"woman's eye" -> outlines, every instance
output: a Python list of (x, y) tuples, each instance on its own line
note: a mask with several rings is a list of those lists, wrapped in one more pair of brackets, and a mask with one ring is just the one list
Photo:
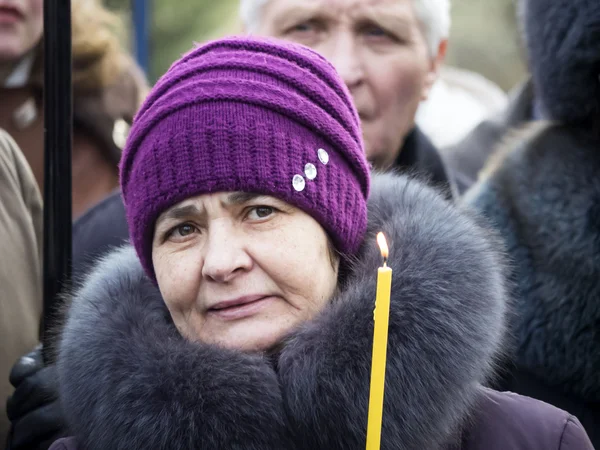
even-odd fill
[(254, 220), (263, 219), (273, 214), (274, 213), (274, 209), (273, 207), (265, 206), (256, 206), (258, 207), (254, 207), (249, 211), (248, 216), (249, 219)]
[(168, 237), (179, 238), (187, 237), (197, 231), (197, 228), (193, 225), (188, 223), (184, 223), (175, 227), (169, 232)]

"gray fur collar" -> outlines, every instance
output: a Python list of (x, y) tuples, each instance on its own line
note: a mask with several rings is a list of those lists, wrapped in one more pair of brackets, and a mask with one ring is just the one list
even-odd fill
[(516, 338), (516, 361), (519, 367), (535, 375), (548, 386), (590, 402), (600, 402), (600, 140), (584, 129), (541, 122), (519, 132), (505, 144), (484, 172), (482, 180), (465, 196), (465, 201), (483, 213), (499, 228), (515, 267), (512, 273), (515, 289), (514, 333)]
[(382, 449), (437, 449), (447, 444), (460, 429), (490, 372), (504, 332), (505, 292), (503, 262), (495, 239), (468, 214), (459, 210), (429, 188), (404, 176), (375, 175), (369, 206), (369, 232), (345, 288), (316, 319), (295, 330), (276, 357), (238, 353), (184, 340), (176, 331), (158, 291), (146, 277), (131, 247), (122, 249), (102, 261), (73, 300), (64, 329), (58, 361), (61, 396), (68, 422), (82, 449), (263, 449), (364, 449), (366, 431), (376, 273), (381, 261), (373, 233), (383, 230), (390, 240), (390, 266), (394, 269)]

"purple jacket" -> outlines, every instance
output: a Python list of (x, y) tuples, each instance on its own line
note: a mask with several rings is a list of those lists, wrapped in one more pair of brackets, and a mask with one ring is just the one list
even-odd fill
[[(594, 450), (578, 420), (567, 413), (542, 402), (515, 394), (506, 392), (502, 393), (489, 390), (483, 392), (476, 414), (481, 414), (469, 428), (464, 430), (464, 435), (460, 444), (449, 446), (448, 450), (452, 449), (461, 450), (539, 450), (545, 449), (560, 450)], [(76, 443), (76, 439), (72, 437), (59, 440), (49, 450), (80, 450)]]
[(246, 354), (184, 340), (174, 327), (158, 290), (147, 278), (132, 248), (127, 247), (105, 258), (74, 297), (62, 338), (58, 361), (61, 400), (70, 430), (77, 439), (58, 440), (51, 450), (72, 449), (90, 450), (147, 449), (307, 450), (364, 449), (366, 434), (376, 272), (381, 262), (372, 233), (383, 229), (392, 245), (389, 264), (394, 270), (391, 303), (382, 449), (413, 450), (589, 450), (593, 448), (576, 418), (547, 404), (513, 394), (493, 392), (480, 386), (489, 376), (503, 342), (506, 291), (503, 258), (495, 238), (473, 218), (454, 207), (434, 191), (413, 180), (392, 175), (375, 176), (369, 204), (369, 235), (344, 285), (321, 314), (292, 333), (277, 352), (268, 355)]

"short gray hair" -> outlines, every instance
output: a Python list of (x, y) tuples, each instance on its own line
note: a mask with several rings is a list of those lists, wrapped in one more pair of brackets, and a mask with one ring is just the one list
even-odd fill
[[(410, 0), (413, 1), (417, 16), (423, 26), (425, 36), (430, 54), (435, 57), (438, 53), (438, 49), (441, 42), (449, 37), (451, 20), (450, 15), (450, 0)], [(262, 9), (267, 2), (272, 0), (240, 0), (240, 16), (243, 23), (249, 32), (253, 32), (259, 27)]]

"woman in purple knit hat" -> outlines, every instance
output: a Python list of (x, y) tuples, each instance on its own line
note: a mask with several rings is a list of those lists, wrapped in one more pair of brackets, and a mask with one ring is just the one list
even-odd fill
[(502, 251), (495, 236), (437, 192), (404, 175), (371, 175), (363, 151), (359, 121), (348, 92), (330, 64), (311, 50), (295, 45), (255, 39), (226, 39), (198, 47), (176, 62), (155, 86), (136, 117), (121, 162), (121, 181), (132, 244), (103, 259), (73, 298), (60, 343), (58, 366), (61, 401), (71, 437), (56, 442), (51, 449), (113, 450), (122, 449), (332, 450), (365, 448), (377, 268), (382, 264), (374, 235), (382, 230), (388, 238), (393, 277), (382, 443), (382, 449), (499, 450), (592, 449), (579, 420), (547, 404), (513, 394), (493, 392), (480, 386), (490, 377), (503, 342), (507, 289)]

